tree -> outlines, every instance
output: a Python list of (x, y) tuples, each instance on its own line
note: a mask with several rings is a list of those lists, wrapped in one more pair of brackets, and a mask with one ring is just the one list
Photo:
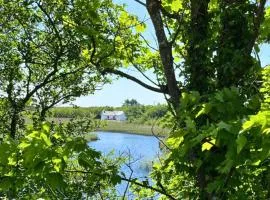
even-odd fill
[[(241, 127), (248, 116), (259, 111), (261, 98), (259, 91), (261, 66), (258, 58), (259, 44), (269, 41), (269, 13), (269, 7), (266, 9), (266, 0), (255, 1), (235, 0), (212, 1), (208, 0), (166, 0), (162, 1), (152, 0), (141, 1), (135, 0), (147, 10), (155, 31), (157, 47), (152, 46), (141, 33), (145, 26), (144, 22), (138, 22), (133, 16), (122, 11), (115, 26), (120, 27), (122, 35), (118, 35), (112, 44), (114, 51), (111, 56), (121, 59), (118, 63), (107, 68), (94, 64), (103, 74), (115, 74), (133, 81), (152, 91), (164, 93), (168, 100), (173, 115), (170, 119), (172, 129), (170, 151), (160, 170), (154, 171), (154, 179), (160, 188), (174, 191), (177, 198), (194, 195), (202, 199), (223, 198), (228, 198), (236, 195), (237, 188), (245, 188), (254, 191), (256, 196), (262, 190), (263, 180), (246, 188), (241, 180), (247, 176), (237, 160), (243, 147), (252, 149), (252, 140), (247, 144), (246, 139), (241, 134)], [(121, 70), (118, 66), (125, 67), (132, 66), (145, 76), (151, 83), (151, 85)], [(177, 187), (185, 185), (184, 179), (188, 179), (194, 190), (189, 191), (181, 190), (177, 192)], [(143, 71), (153, 69), (157, 77), (157, 83), (149, 79)], [(254, 174), (250, 173), (248, 177), (250, 184), (254, 178)], [(246, 164), (245, 167), (252, 171), (252, 164)], [(170, 183), (174, 183), (176, 188), (170, 188)], [(166, 170), (176, 175), (172, 177), (171, 173), (165, 174)]]
[[(10, 134), (13, 140), (6, 137), (1, 145), (1, 153), (7, 155), (1, 161), (2, 179), (10, 180), (5, 174), (18, 174), (18, 169), (26, 169), (24, 163), (29, 147), (32, 155), (37, 144), (41, 143), (42, 152), (50, 151), (40, 161), (49, 173), (59, 169), (59, 161), (65, 158), (61, 149), (50, 148), (53, 135), (48, 139), (49, 132), (47, 126), (31, 130), (27, 138), (16, 138), (18, 127), (23, 112), (28, 104), (35, 101), (41, 118), (45, 118), (42, 113), (60, 100), (71, 100), (70, 94), (77, 96), (88, 92), (101, 80), (101, 76), (114, 74), (131, 80), (150, 90), (164, 94), (169, 103), (171, 114), (167, 116), (167, 123), (173, 131), (167, 141), (168, 152), (160, 165), (156, 164), (152, 175), (155, 185), (140, 184), (135, 179), (131, 182), (158, 192), (170, 199), (194, 198), (207, 199), (220, 199), (244, 197), (249, 198), (269, 198), (267, 177), (269, 176), (269, 138), (268, 79), (264, 77), (263, 93), (258, 93), (261, 86), (261, 68), (258, 56), (259, 44), (269, 41), (269, 9), (266, 5), (266, 0), (251, 1), (241, 0), (168, 0), (160, 1), (156, 0), (136, 1), (147, 10), (155, 31), (157, 48), (142, 35), (146, 26), (145, 22), (126, 12), (123, 6), (116, 5), (110, 0), (102, 0), (86, 1), (82, 0), (22, 1), (1, 2), (0, 15), (4, 16), (0, 21), (1, 29), (0, 74), (1, 86), (1, 114), (6, 121), (1, 129), (5, 135)], [(79, 163), (83, 170), (78, 173), (89, 174), (92, 166), (99, 166), (99, 156), (94, 152), (84, 153), (88, 150), (83, 142), (82, 159)], [(139, 71), (150, 83), (144, 82), (122, 70), (131, 66)], [(5, 194), (13, 198), (16, 179), (12, 176)], [(26, 177), (31, 177), (28, 186), (35, 185), (32, 180), (40, 180), (40, 176), (36, 179), (31, 170), (26, 170)], [(119, 176), (114, 176), (117, 170), (113, 167), (108, 166), (113, 175), (112, 184), (119, 182)], [(144, 72), (151, 68), (156, 75), (156, 81), (150, 79)], [(96, 179), (91, 176), (88, 187)], [(69, 158), (73, 158), (72, 152), (79, 153), (73, 149)], [(107, 171), (100, 167), (98, 172)], [(51, 161), (44, 164), (42, 160)], [(106, 174), (99, 177), (110, 177)], [(79, 89), (74, 83), (81, 85)], [(66, 138), (64, 145), (70, 140)], [(52, 191), (64, 192), (56, 189)], [(89, 161), (88, 157), (95, 158)]]
[[(70, 122), (66, 124), (51, 124), (45, 123), (47, 111), (58, 103), (71, 101), (76, 97), (94, 92), (101, 85), (106, 81), (88, 61), (90, 53), (78, 40), (79, 33), (71, 27), (69, 16), (73, 16), (74, 9), (81, 1), (35, 1), (15, 0), (13, 1), (0, 1), (0, 46), (0, 109), (0, 129), (1, 133), (0, 146), (0, 197), (9, 199), (20, 198), (32, 199), (41, 198), (61, 198), (78, 199), (85, 195), (94, 199), (98, 195), (104, 195), (110, 186), (114, 186), (121, 180), (117, 173), (118, 165), (116, 160), (102, 157), (100, 153), (90, 148), (82, 134), (91, 131), (95, 124), (91, 119), (80, 121)], [(93, 16), (99, 16), (100, 21), (105, 20), (99, 13), (109, 9), (109, 5), (99, 4), (99, 1), (89, 2), (88, 11)], [(34, 124), (24, 124), (26, 115), (33, 119), (38, 117)], [(103, 60), (102, 55), (93, 54), (90, 59)], [(98, 27), (94, 27), (86, 31), (95, 31)]]
[(126, 99), (123, 104), (122, 106), (137, 106), (141, 105), (138, 103), (136, 99), (130, 99), (132, 100)]
[(129, 100), (130, 99), (126, 99), (122, 105), (122, 107), (129, 121), (131, 122), (141, 117), (145, 109), (144, 106), (138, 103), (137, 100), (133, 99)]
[(71, 29), (67, 17), (72, 14), (73, 10), (69, 2), (57, 4), (58, 1), (10, 1), (5, 3), (1, 2), (1, 33), (1, 56), (0, 60), (1, 66), (0, 70), (1, 74), (0, 78), (1, 84), (0, 89), (2, 98), (8, 107), (8, 111), (3, 114), (11, 116), (7, 122), (5, 127), (9, 124), (8, 128), (4, 132), (15, 138), (17, 129), (19, 124), (23, 125), (21, 114), (25, 111), (27, 106), (33, 107), (37, 111), (39, 120), (45, 120), (46, 112), (55, 105), (60, 102), (70, 101), (79, 96), (93, 93), (101, 85), (106, 81), (100, 75), (89, 63), (85, 57), (86, 51), (78, 42), (77, 37), (77, 33)]

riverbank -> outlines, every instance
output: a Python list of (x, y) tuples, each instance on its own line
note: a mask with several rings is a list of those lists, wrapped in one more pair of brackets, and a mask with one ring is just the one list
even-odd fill
[[(123, 133), (132, 134), (142, 135), (153, 136), (153, 135), (163, 137), (167, 136), (169, 134), (169, 130), (167, 129), (162, 128), (156, 125), (155, 126), (143, 124), (133, 123), (128, 122), (124, 121), (109, 121), (105, 120), (107, 121), (101, 121), (100, 126), (95, 131), (115, 132), (119, 132)], [(52, 121), (57, 124), (62, 123), (64, 124), (70, 121), (70, 118), (49, 118), (47, 119), (49, 122), (53, 122)], [(88, 141), (92, 141), (98, 139), (95, 133), (90, 133), (85, 136)], [(33, 122), (29, 118), (25, 118), (26, 122), (26, 124), (29, 124)]]
[(85, 134), (84, 137), (88, 142), (99, 140), (99, 138), (97, 134), (92, 132)]
[(116, 132), (126, 133), (142, 135), (147, 135), (151, 136), (154, 132), (154, 135), (159, 136), (163, 136), (163, 137), (168, 135), (169, 131), (168, 129), (160, 128), (162, 127), (148, 125), (132, 123), (127, 122), (111, 121), (106, 121), (106, 125), (101, 127), (97, 129), (97, 131)]

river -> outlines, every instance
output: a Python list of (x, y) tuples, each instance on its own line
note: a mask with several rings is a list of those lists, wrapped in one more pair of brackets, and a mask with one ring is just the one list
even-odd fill
[[(147, 136), (132, 134), (123, 133), (107, 132), (96, 132), (100, 140), (94, 141), (88, 144), (95, 149), (101, 151), (105, 155), (109, 153), (113, 150), (115, 156), (123, 155), (126, 156), (131, 156), (131, 167), (133, 171), (132, 177), (135, 178), (144, 179), (144, 177), (148, 177), (150, 170), (149, 166), (151, 166), (152, 161), (158, 158), (158, 154), (160, 153), (159, 148), (159, 143), (158, 139), (153, 136)], [(126, 186), (126, 182), (122, 182), (117, 188), (119, 195), (123, 194)], [(125, 173), (128, 178), (131, 172), (129, 167), (123, 164), (121, 171)]]

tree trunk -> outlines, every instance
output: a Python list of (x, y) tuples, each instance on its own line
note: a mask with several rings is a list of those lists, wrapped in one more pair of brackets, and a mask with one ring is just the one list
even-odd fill
[(171, 102), (175, 110), (177, 110), (179, 106), (180, 100), (180, 89), (179, 89), (175, 75), (173, 63), (172, 48), (172, 44), (168, 41), (164, 30), (164, 26), (160, 11), (160, 2), (156, 0), (146, 0), (146, 3), (147, 9), (153, 23), (155, 31), (159, 46), (159, 51), (165, 76), (166, 80), (167, 80), (168, 92), (171, 98)]
[(43, 108), (40, 113), (40, 120), (41, 122), (46, 120), (46, 112), (49, 110), (45, 108)]
[(208, 33), (209, 22), (208, 9), (209, 0), (191, 0), (191, 20), (188, 32), (188, 54), (186, 62), (187, 67), (186, 71), (189, 77), (190, 82), (189, 87), (190, 90), (195, 90), (200, 92), (200, 94), (203, 94), (211, 89), (210, 84), (212, 77), (213, 79), (214, 70), (210, 63), (210, 51), (208, 48), (208, 42), (209, 38)]
[(13, 113), (11, 118), (10, 129), (10, 134), (11, 138), (15, 139), (16, 135), (18, 122), (19, 118), (19, 115), (16, 109), (15, 109)]

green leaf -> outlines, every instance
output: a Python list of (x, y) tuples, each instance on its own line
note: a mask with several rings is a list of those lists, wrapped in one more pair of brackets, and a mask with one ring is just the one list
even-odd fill
[(257, 161), (252, 163), (253, 166), (258, 166), (261, 162), (261, 160), (257, 160)]
[(30, 146), (32, 144), (25, 142), (21, 142), (23, 143), (20, 143), (18, 147), (21, 149), (24, 149)]
[(178, 12), (182, 7), (181, 1), (179, 0), (173, 0), (171, 4), (171, 7), (172, 11)]
[(53, 136), (56, 140), (57, 139), (61, 138), (61, 135), (57, 133), (53, 134)]
[(224, 101), (223, 97), (222, 92), (218, 92), (217, 94), (216, 92), (215, 98), (221, 102), (225, 102)]
[(246, 145), (247, 141), (246, 137), (242, 134), (237, 138), (236, 142), (237, 144), (237, 154), (239, 154), (245, 145)]
[(58, 158), (54, 158), (53, 160), (52, 158), (53, 165), (54, 163), (54, 169), (58, 172), (59, 172), (61, 168), (62, 160)]
[(187, 129), (192, 131), (193, 132), (197, 131), (196, 130), (196, 125), (194, 121), (195, 120), (193, 120), (189, 117), (187, 117), (185, 121)]
[(212, 107), (213, 106), (209, 103), (206, 103), (202, 105), (202, 109), (197, 113), (196, 118), (197, 118), (202, 115), (204, 114), (208, 114), (210, 111)]
[(121, 179), (122, 181), (121, 176), (117, 175), (116, 175), (112, 177), (111, 181), (113, 185), (115, 185), (121, 183)]
[(247, 121), (243, 124), (242, 129), (243, 127), (243, 131), (249, 130), (254, 124), (254, 121), (248, 120), (250, 121)]
[(46, 177), (46, 180), (52, 188), (57, 189), (61, 189), (65, 187), (65, 182), (64, 182), (62, 174), (58, 173), (50, 173), (52, 174), (48, 174)]
[(224, 183), (224, 180), (216, 180), (212, 182), (210, 182), (207, 186), (207, 190), (210, 194), (211, 193), (220, 188), (220, 185), (221, 187)]
[(228, 131), (229, 133), (231, 129), (231, 125), (228, 124), (222, 121), (217, 124), (217, 125), (219, 129), (224, 129)]
[(167, 144), (173, 148), (177, 148), (184, 140), (184, 137), (169, 137), (166, 141)]
[(145, 31), (146, 26), (143, 24), (141, 23), (139, 24), (135, 27), (137, 32), (139, 32), (140, 33)]
[(52, 144), (50, 140), (47, 136), (46, 134), (42, 133), (40, 135), (43, 140), (46, 144), (47, 146), (51, 146)]
[(8, 158), (8, 165), (15, 166), (17, 162), (16, 161), (15, 153), (14, 153), (9, 157)]
[(12, 177), (5, 177), (1, 179), (0, 184), (0, 191), (8, 191), (11, 187), (12, 189), (13, 183), (14, 185), (14, 180), (12, 180)]
[(216, 141), (217, 140), (213, 139), (209, 142), (205, 142), (202, 146), (202, 151), (209, 150), (213, 147)]
[(262, 132), (267, 135), (270, 134), (270, 128), (267, 128)]
[(42, 126), (42, 130), (43, 130), (47, 133), (49, 133), (50, 129), (50, 127), (48, 123), (44, 123)]
[(222, 166), (218, 167), (218, 169), (221, 173), (228, 174), (230, 171), (234, 163), (234, 161), (230, 159), (226, 159), (222, 164)]

